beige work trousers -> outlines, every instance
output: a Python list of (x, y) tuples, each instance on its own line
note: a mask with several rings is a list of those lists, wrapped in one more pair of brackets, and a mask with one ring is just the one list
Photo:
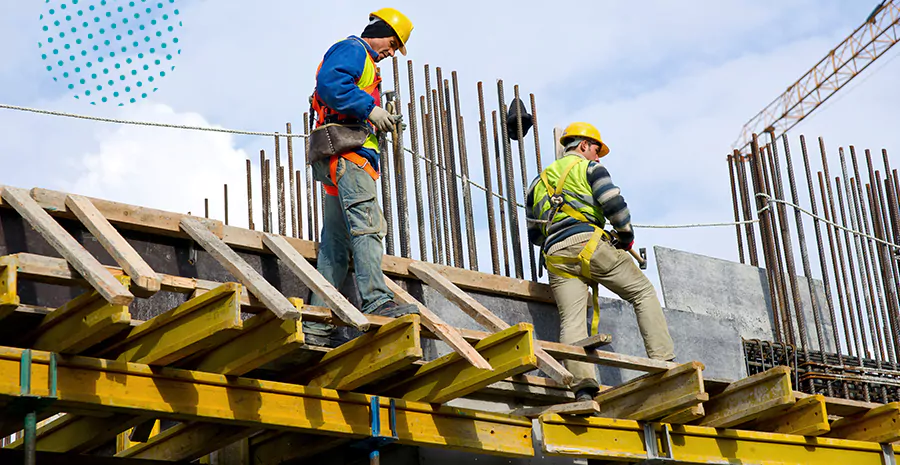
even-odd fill
[[(591, 279), (633, 305), (648, 357), (659, 360), (670, 360), (675, 357), (673, 344), (661, 306), (651, 282), (640, 270), (629, 253), (615, 248), (609, 242), (601, 241), (592, 256), (590, 265)], [(591, 289), (582, 279), (565, 278), (550, 273), (549, 280), (560, 314), (560, 343), (573, 343), (588, 337), (587, 315)], [(594, 364), (565, 360), (564, 365), (574, 376), (573, 390), (600, 385)], [(588, 241), (586, 241), (554, 251), (551, 255), (565, 257), (577, 257)], [(576, 276), (581, 276), (580, 263), (556, 265), (561, 270)]]

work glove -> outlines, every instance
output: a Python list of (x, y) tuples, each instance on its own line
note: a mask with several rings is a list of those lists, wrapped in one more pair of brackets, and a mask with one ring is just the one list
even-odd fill
[(629, 232), (617, 232), (618, 241), (615, 245), (616, 248), (622, 250), (627, 251), (631, 250), (634, 244), (634, 237), (633, 233)]
[(384, 109), (376, 105), (367, 117), (379, 131), (388, 132), (393, 129), (394, 124), (402, 122), (402, 115), (393, 115)]

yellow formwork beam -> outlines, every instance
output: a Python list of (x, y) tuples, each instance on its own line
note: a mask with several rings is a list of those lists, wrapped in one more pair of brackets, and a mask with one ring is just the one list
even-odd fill
[[(126, 429), (146, 420), (146, 417), (136, 417), (125, 414), (115, 414), (108, 416), (88, 416), (69, 414), (65, 414), (38, 428), (36, 439), (36, 447), (37, 451), (56, 452), (85, 453), (101, 445), (112, 436), (122, 429)], [(18, 441), (12, 443), (9, 447), (14, 448), (21, 448), (24, 442), (21, 437)]]
[(851, 417), (844, 417), (833, 422), (830, 433), (826, 436), (831, 437), (866, 441), (885, 442), (892, 442), (900, 440), (900, 403), (894, 402), (873, 409), (863, 414)]
[(361, 386), (380, 380), (422, 358), (423, 354), (420, 337), (420, 317), (416, 315), (406, 315), (383, 326), (376, 331), (367, 333), (327, 353), (310, 372), (302, 374), (298, 377), (304, 385), (345, 390), (353, 390)]
[(12, 313), (20, 304), (20, 300), (17, 291), (17, 276), (18, 260), (15, 255), (9, 255), (0, 257), (0, 320)]
[[(68, 354), (77, 354), (112, 336), (128, 329), (131, 321), (128, 305), (112, 305), (96, 291), (90, 289), (45, 316), (39, 326), (22, 339), (36, 349)], [(130, 282), (128, 276), (117, 276), (117, 280), (127, 287)]]
[(242, 326), (240, 314), (240, 283), (226, 283), (214, 289), (191, 299), (175, 308), (150, 319), (131, 330), (122, 341), (104, 351), (101, 356), (113, 355), (117, 360), (156, 365), (168, 365), (196, 353), (217, 345), (233, 336)]
[(699, 421), (699, 425), (721, 428), (729, 428), (757, 420), (761, 420), (778, 415), (792, 406), (796, 401), (791, 384), (790, 367), (780, 366), (732, 383), (721, 393), (713, 397), (703, 405), (707, 414)]
[[(301, 320), (282, 320), (270, 311), (257, 314), (243, 322), (243, 328), (230, 339), (218, 346), (200, 355), (196, 361), (191, 361), (186, 366), (198, 371), (237, 376), (241, 376), (251, 371), (301, 348), (304, 343)], [(302, 299), (290, 298), (291, 303), (300, 311), (303, 306)]]
[(167, 461), (175, 461), (192, 460), (211, 453), (251, 434), (245, 427), (235, 425), (215, 424), (203, 424), (201, 428), (191, 428), (196, 424), (182, 423), (152, 436), (152, 442), (128, 444), (130, 446), (120, 451), (114, 456), (122, 458), (132, 458)]
[(825, 397), (821, 395), (813, 395), (799, 400), (783, 412), (774, 417), (753, 423), (748, 429), (771, 432), (808, 436), (819, 436), (830, 431)]
[(401, 385), (387, 389), (388, 394), (405, 399), (425, 402), (442, 403), (468, 394), (497, 381), (535, 369), (537, 365), (533, 336), (533, 325), (520, 323), (488, 336), (475, 345), (475, 349), (491, 364), (494, 370), (483, 370), (473, 366), (455, 352), (446, 355), (425, 364), (407, 381)]
[(622, 385), (601, 391), (594, 399), (600, 406), (601, 411), (600, 415), (604, 417), (638, 420), (655, 420), (698, 405), (710, 398), (705, 391), (702, 374), (704, 367), (700, 362), (688, 362), (662, 373), (645, 375)]
[[(573, 418), (550, 414), (539, 418), (544, 451), (548, 454), (577, 458), (629, 462), (638, 462), (649, 459), (648, 445), (657, 451), (656, 456), (670, 457), (677, 463), (778, 465), (833, 465), (837, 464), (870, 465), (884, 465), (883, 452), (894, 455), (895, 461), (900, 451), (897, 446), (887, 446), (884, 451), (880, 443), (772, 433), (682, 425), (650, 424), (654, 433), (649, 444), (645, 442), (644, 424), (634, 421), (603, 418)], [(663, 427), (669, 427), (669, 441)]]
[[(56, 407), (64, 411), (68, 409), (109, 411), (174, 418), (184, 421), (202, 421), (303, 433), (339, 435), (349, 438), (363, 438), (371, 435), (370, 412), (371, 396), (269, 381), (238, 378), (193, 371), (77, 356), (71, 356), (58, 361)], [(530, 420), (509, 415), (438, 406), (426, 403), (396, 400), (396, 430), (400, 444), (428, 446), (515, 457), (533, 457)], [(24, 350), (0, 346), (0, 402), (22, 396), (19, 381), (20, 361)], [(32, 395), (45, 396), (50, 394), (49, 352), (32, 351)], [(390, 418), (390, 398), (379, 398), (380, 418)], [(391, 435), (389, 422), (383, 420), (380, 435)], [(530, 324), (524, 338), (519, 344), (532, 343)]]

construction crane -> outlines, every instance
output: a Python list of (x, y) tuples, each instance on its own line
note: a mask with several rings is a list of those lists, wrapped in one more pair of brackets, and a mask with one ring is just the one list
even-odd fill
[(774, 100), (745, 124), (733, 146), (743, 151), (748, 147), (753, 133), (774, 132), (777, 137), (788, 131), (808, 116), (896, 44), (900, 41), (900, 6), (893, 0), (881, 2), (863, 23), (800, 78), (786, 89), (784, 93)]

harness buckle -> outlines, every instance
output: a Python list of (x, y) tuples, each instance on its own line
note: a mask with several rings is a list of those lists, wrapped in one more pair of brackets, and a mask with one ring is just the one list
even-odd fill
[(555, 206), (559, 206), (563, 204), (564, 203), (564, 199), (562, 195), (556, 194), (551, 196), (550, 197), (550, 203), (554, 205)]

